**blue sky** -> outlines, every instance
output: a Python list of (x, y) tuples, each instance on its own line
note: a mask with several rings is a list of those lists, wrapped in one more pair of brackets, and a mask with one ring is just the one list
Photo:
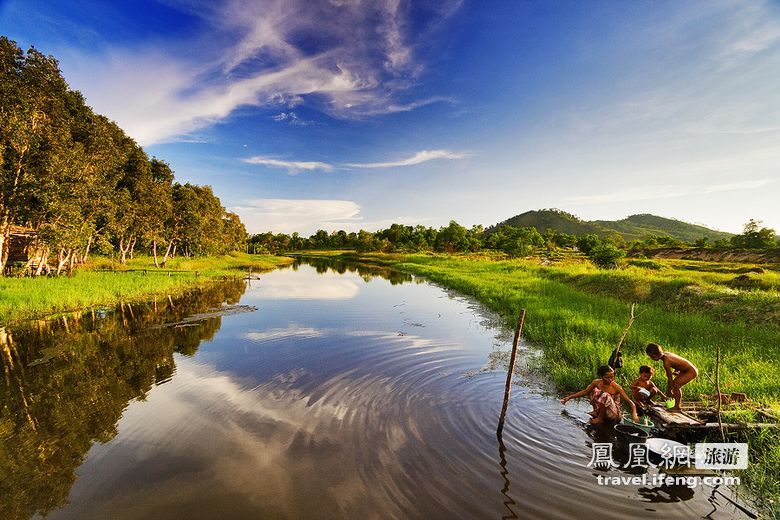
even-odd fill
[(171, 163), (178, 180), (212, 185), (225, 206), (241, 215), (250, 232), (380, 229), (394, 222), (440, 226), (454, 219), (465, 225), (489, 225), (531, 209), (557, 207), (587, 219), (615, 219), (638, 213), (652, 213), (737, 233), (750, 217), (780, 231), (780, 3), (759, 1), (589, 2), (430, 1), (376, 0), (79, 1), (0, 0), (0, 31), (26, 48), (31, 45), (58, 58), (70, 86), (81, 91), (95, 110), (114, 119), (151, 154)]

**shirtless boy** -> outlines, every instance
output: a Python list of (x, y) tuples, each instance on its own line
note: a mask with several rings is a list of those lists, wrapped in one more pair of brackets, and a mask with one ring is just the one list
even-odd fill
[(668, 391), (675, 400), (675, 406), (669, 411), (676, 412), (681, 412), (681, 407), (682, 395), (681, 388), (686, 384), (693, 380), (698, 374), (698, 370), (695, 365), (688, 360), (680, 356), (670, 352), (666, 352), (659, 344), (651, 343), (646, 346), (646, 352), (649, 357), (655, 361), (662, 360), (664, 368), (666, 372), (668, 383)]
[(639, 369), (639, 377), (632, 382), (630, 386), (633, 399), (638, 406), (643, 408), (650, 403), (652, 399), (655, 395), (659, 395), (666, 400), (666, 395), (656, 386), (652, 379), (655, 372), (653, 368), (643, 364)]

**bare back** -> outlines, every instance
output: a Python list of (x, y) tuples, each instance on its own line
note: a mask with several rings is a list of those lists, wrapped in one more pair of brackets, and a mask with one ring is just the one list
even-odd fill
[(667, 369), (671, 369), (682, 373), (683, 372), (693, 371), (697, 373), (699, 372), (695, 365), (681, 356), (669, 352), (665, 352), (662, 357), (664, 366)]

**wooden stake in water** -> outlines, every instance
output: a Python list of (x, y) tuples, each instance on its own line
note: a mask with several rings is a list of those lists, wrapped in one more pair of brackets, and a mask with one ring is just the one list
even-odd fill
[(517, 350), (520, 336), (522, 329), (526, 312), (525, 309), (521, 309), (519, 314), (517, 326), (513, 342), (513, 345), (508, 370), (504, 399), (496, 435), (501, 436), (505, 420), (505, 417), (508, 406)]
[(720, 363), (721, 353), (720, 346), (718, 344), (716, 354), (716, 389), (718, 401), (717, 406), (717, 411), (718, 423), (722, 442), (726, 442), (724, 430), (722, 422), (722, 397), (720, 383)]

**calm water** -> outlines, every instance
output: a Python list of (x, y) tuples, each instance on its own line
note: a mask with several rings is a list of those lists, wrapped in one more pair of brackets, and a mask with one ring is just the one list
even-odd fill
[[(505, 331), (474, 304), (419, 279), (397, 273), (340, 265), (336, 270), (304, 264), (263, 275), (260, 280), (219, 283), (184, 298), (121, 307), (0, 332), (3, 372), (0, 421), (0, 518), (44, 515), (48, 518), (594, 518), (702, 518), (713, 510), (708, 489), (597, 486), (596, 472), (588, 467), (592, 442), (606, 440), (604, 432), (585, 432), (586, 402), (568, 404), (568, 414), (553, 396), (545, 396), (534, 383), (514, 387), (501, 447), (495, 433), (506, 373), (494, 360), (511, 347), (511, 331)], [(257, 310), (191, 322), (182, 319), (222, 305), (239, 303)], [(737, 518), (735, 509), (721, 502), (711, 518)]]

